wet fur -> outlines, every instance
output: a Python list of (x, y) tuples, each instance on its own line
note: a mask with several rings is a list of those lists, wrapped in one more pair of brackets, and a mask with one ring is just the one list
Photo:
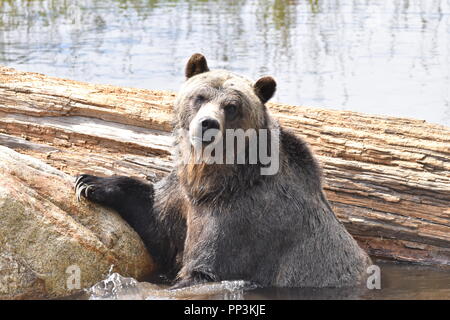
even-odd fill
[[(92, 201), (115, 209), (137, 232), (160, 267), (160, 271), (176, 281), (176, 288), (201, 282), (240, 279), (251, 281), (264, 286), (317, 287), (331, 286), (336, 287), (351, 286), (362, 282), (370, 259), (336, 218), (322, 190), (320, 167), (306, 143), (295, 135), (281, 128), (280, 133), (280, 168), (278, 174), (271, 176), (260, 175), (260, 164), (228, 165), (184, 164), (177, 162), (172, 172), (164, 179), (153, 185), (126, 177), (97, 177), (83, 174), (77, 181), (76, 188), (80, 195)], [(270, 79), (266, 79), (253, 89), (245, 80), (224, 71), (208, 72), (207, 61), (195, 56), (198, 66), (187, 66), (186, 75), (192, 77), (181, 90), (175, 105), (175, 129), (186, 129), (195, 114), (191, 94), (205, 83), (212, 83), (220, 91), (226, 81), (232, 81), (246, 95), (247, 117), (238, 126), (243, 124), (258, 128), (273, 128), (278, 126), (268, 113), (263, 102), (273, 88)], [(184, 131), (175, 130), (176, 149), (182, 154), (188, 152), (190, 147)]]

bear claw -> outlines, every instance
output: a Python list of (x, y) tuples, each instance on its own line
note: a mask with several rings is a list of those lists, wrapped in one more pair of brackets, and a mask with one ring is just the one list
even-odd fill
[(93, 185), (88, 184), (83, 182), (83, 179), (87, 177), (88, 176), (84, 174), (79, 176), (78, 176), (75, 182), (75, 190), (77, 201), (80, 202), (83, 194), (85, 198), (88, 198), (88, 191), (93, 188)]
[(75, 183), (75, 190), (77, 188), (78, 182), (86, 175), (80, 175), (76, 178)]

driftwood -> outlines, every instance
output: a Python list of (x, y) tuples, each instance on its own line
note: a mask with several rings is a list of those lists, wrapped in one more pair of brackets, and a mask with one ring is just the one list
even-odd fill
[[(427, 123), (425, 121), (368, 115), (359, 113), (293, 106), (270, 103), (270, 111), (284, 125), (309, 142), (322, 164), (325, 177), (325, 189), (338, 217), (366, 250), (374, 256), (398, 260), (430, 264), (450, 265), (450, 128)], [(11, 68), (0, 67), (0, 144), (41, 159), (64, 172), (74, 175), (83, 172), (98, 174), (122, 174), (142, 177), (155, 181), (169, 172), (171, 165), (171, 126), (173, 93), (91, 84), (49, 77), (40, 74), (19, 72)]]

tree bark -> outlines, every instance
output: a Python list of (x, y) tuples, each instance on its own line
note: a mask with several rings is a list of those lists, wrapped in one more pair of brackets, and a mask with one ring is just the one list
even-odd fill
[[(418, 120), (371, 115), (358, 113), (269, 103), (269, 110), (283, 125), (308, 141), (322, 165), (325, 178), (324, 189), (338, 217), (359, 242), (370, 254), (378, 257), (429, 264), (450, 265), (450, 128)], [(169, 172), (171, 165), (171, 122), (174, 93), (85, 83), (49, 77), (40, 74), (20, 72), (10, 68), (0, 67), (0, 144), (8, 146), (20, 152), (34, 156), (67, 173), (74, 175), (83, 172), (106, 175), (119, 174), (141, 177), (156, 181)]]

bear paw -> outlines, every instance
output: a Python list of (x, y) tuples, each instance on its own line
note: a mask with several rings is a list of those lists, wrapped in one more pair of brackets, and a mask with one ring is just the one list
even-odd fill
[(81, 196), (93, 202), (101, 204), (106, 204), (108, 198), (110, 198), (111, 189), (111, 182), (109, 178), (99, 177), (91, 175), (86, 174), (82, 174), (77, 177), (75, 183), (75, 190), (76, 196), (78, 201), (81, 201)]

